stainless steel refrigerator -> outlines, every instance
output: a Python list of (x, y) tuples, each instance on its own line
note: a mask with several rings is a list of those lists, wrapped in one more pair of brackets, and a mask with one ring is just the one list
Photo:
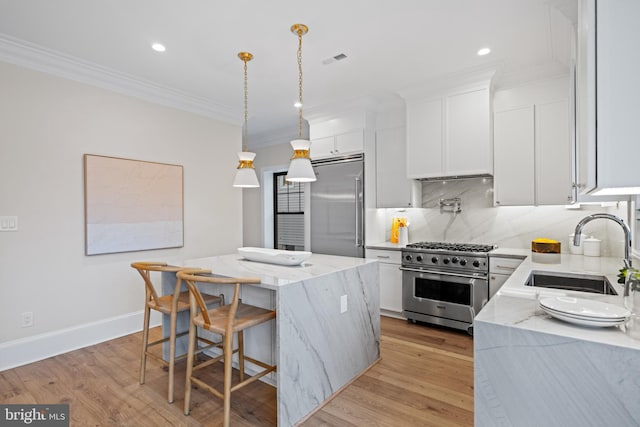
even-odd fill
[(364, 257), (364, 161), (362, 155), (338, 160), (322, 161), (314, 161), (313, 166), (318, 180), (310, 184), (310, 250), (314, 253), (358, 257)]

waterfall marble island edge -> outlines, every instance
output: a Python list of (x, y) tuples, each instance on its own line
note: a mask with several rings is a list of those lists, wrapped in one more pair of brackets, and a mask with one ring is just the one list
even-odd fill
[[(245, 336), (246, 354), (251, 355), (252, 348), (264, 352), (265, 346), (270, 348), (278, 366), (277, 372), (270, 382), (277, 386), (278, 426), (294, 425), (306, 417), (338, 391), (380, 359), (379, 271), (377, 260), (314, 254), (301, 266), (283, 266), (249, 261), (236, 254), (172, 262), (176, 265), (211, 269), (214, 274), (231, 277), (259, 277), (262, 284), (243, 287), (241, 296), (247, 303), (276, 309), (277, 316), (271, 330), (263, 330), (251, 335), (249, 330)], [(162, 273), (163, 294), (172, 292), (175, 285), (175, 273)], [(178, 320), (178, 330), (183, 330), (188, 324), (188, 315)], [(217, 293), (215, 286), (202, 284), (201, 292)], [(186, 350), (186, 341), (176, 345), (178, 355)], [(168, 334), (168, 320), (163, 319), (163, 333)], [(346, 294), (346, 311), (342, 305)], [(250, 366), (245, 369), (251, 376)]]

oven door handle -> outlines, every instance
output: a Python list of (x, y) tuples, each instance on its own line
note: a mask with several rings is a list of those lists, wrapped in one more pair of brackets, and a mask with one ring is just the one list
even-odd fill
[(486, 275), (482, 275), (481, 273), (467, 274), (463, 274), (447, 272), (439, 271), (425, 270), (403, 267), (398, 268), (402, 271), (406, 271), (413, 272), (428, 274), (448, 276), (468, 278), (476, 278), (481, 279), (486, 278)]

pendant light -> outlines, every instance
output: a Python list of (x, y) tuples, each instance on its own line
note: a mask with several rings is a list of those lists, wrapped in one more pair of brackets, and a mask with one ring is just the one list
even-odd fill
[(253, 162), (256, 154), (247, 150), (248, 136), (248, 129), (247, 125), (248, 119), (248, 95), (247, 62), (253, 59), (253, 55), (248, 52), (240, 52), (238, 56), (244, 63), (244, 117), (243, 140), (243, 151), (238, 153), (239, 161), (235, 178), (233, 184), (234, 187), (249, 188), (255, 188), (260, 186), (254, 167)]
[(311, 164), (311, 160), (309, 155), (310, 145), (310, 141), (302, 138), (303, 103), (302, 100), (302, 83), (303, 79), (302, 68), (302, 36), (308, 32), (308, 26), (301, 24), (296, 24), (291, 27), (291, 32), (298, 36), (298, 44), (297, 57), (299, 77), (299, 98), (297, 103), (299, 110), (298, 139), (290, 141), (294, 152), (285, 180), (295, 182), (309, 182), (316, 181), (316, 177)]

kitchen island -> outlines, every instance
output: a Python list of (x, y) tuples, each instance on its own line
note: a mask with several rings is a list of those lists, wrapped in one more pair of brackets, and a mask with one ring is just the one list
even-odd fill
[[(623, 306), (623, 286), (616, 283), (618, 270), (622, 267), (622, 259), (563, 254), (554, 257), (532, 257), (530, 253), (500, 290), (479, 313), (474, 322), (474, 413), (476, 426), (556, 426), (593, 425), (640, 426), (640, 341), (627, 337), (623, 326), (599, 328), (581, 326), (553, 319), (538, 307), (539, 298), (549, 296), (568, 296), (597, 300)], [(581, 292), (529, 287), (524, 285), (532, 271), (601, 275), (606, 276), (619, 295), (600, 295)]]
[[(247, 261), (241, 255), (234, 254), (176, 262), (172, 264), (210, 269), (215, 274), (232, 277), (260, 277), (261, 285), (243, 286), (241, 298), (247, 303), (277, 310), (275, 324), (268, 323), (245, 332), (246, 353), (259, 359), (272, 357), (278, 366), (273, 382), (277, 387), (278, 426), (291, 426), (305, 418), (334, 394), (379, 360), (380, 356), (379, 278), (377, 261), (355, 258), (314, 254), (300, 266), (286, 266)], [(162, 273), (163, 293), (171, 293), (175, 284), (175, 273)], [(219, 293), (218, 285), (201, 284), (202, 292)], [(178, 321), (178, 330), (184, 330), (189, 318), (183, 316)], [(184, 340), (177, 345), (178, 354), (187, 351)], [(165, 318), (162, 329), (168, 334), (168, 324)], [(251, 375), (251, 366), (246, 371)]]

